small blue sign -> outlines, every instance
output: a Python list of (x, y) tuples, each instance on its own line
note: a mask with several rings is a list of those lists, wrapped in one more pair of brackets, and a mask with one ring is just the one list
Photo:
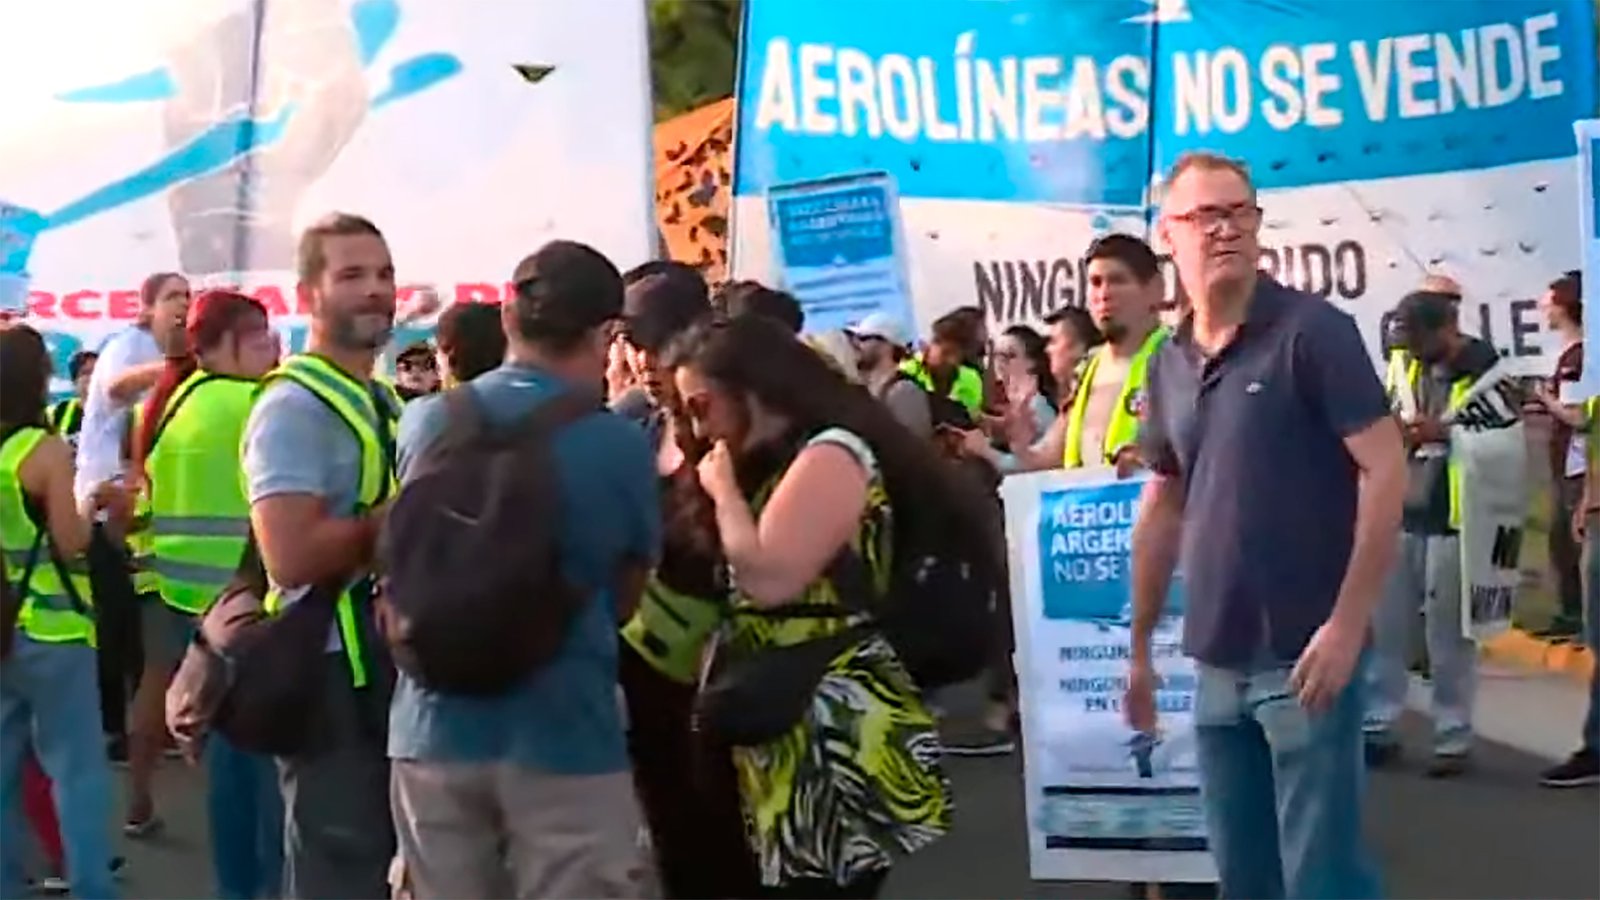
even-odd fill
[(892, 179), (881, 172), (775, 187), (768, 193), (768, 211), (775, 240), (776, 265), (783, 287), (797, 298), (803, 308), (808, 333), (846, 329), (871, 313), (886, 312), (912, 326), (897, 195)]
[[(1143, 479), (1079, 485), (1041, 495), (1038, 530), (1040, 571), (1045, 619), (1089, 621), (1126, 625), (1132, 618), (1131, 542)], [(1162, 614), (1168, 617), (1182, 615), (1181, 592), (1176, 576)]]

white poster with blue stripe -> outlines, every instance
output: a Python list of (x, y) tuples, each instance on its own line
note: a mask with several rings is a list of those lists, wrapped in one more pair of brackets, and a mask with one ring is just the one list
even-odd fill
[(815, 0), (747, 0), (740, 74), (732, 256), (738, 277), (776, 278), (766, 194), (779, 186), (874, 170), (892, 178), (898, 192), (914, 317), (923, 334), (935, 316), (963, 304), (983, 307), (993, 324), (1036, 323), (1056, 307), (1084, 304), (1083, 252), (1094, 236), (1111, 230), (1148, 234), (1148, 200), (1157, 177), (1185, 150), (1212, 149), (1249, 162), (1265, 209), (1260, 266), (1279, 279), (1331, 299), (1354, 314), (1375, 354), (1381, 347), (1385, 314), (1429, 272), (1452, 275), (1465, 286), (1464, 324), (1510, 357), (1518, 373), (1549, 373), (1560, 345), (1536, 309), (1544, 285), (1581, 259), (1573, 222), (1577, 193), (1571, 122), (1596, 114), (1595, 6), (1591, 0), (1095, 0), (893, 0), (852, 4), (848, 15), (823, 14)]
[[(135, 317), (141, 279), (156, 271), (181, 271), (200, 284), (238, 284), (265, 302), (292, 350), (306, 341), (306, 309), (295, 291), (295, 235), (308, 223), (334, 209), (368, 216), (385, 232), (395, 259), (403, 307), (431, 289), (447, 302), (499, 302), (518, 259), (557, 236), (591, 243), (624, 268), (651, 256), (654, 246), (646, 24), (643, 4), (559, 0), (63, 0), (0, 4), (0, 303), (28, 306), (30, 320), (48, 335), (60, 373), (73, 350), (94, 346)], [(431, 328), (421, 324), (396, 342), (424, 337)]]
[(903, 322), (911, 322), (910, 300), (906, 285), (898, 203), (892, 178), (882, 173), (863, 173), (856, 175), (775, 187), (767, 194), (779, 285), (794, 295), (802, 307), (807, 332), (825, 332), (847, 328), (871, 313), (890, 313)]
[[(1600, 118), (1573, 123), (1579, 151), (1578, 161), (1579, 195), (1579, 231), (1583, 252), (1582, 271), (1587, 293), (1592, 297), (1595, 290), (1600, 290)], [(1600, 395), (1600, 365), (1585, 363), (1578, 394), (1585, 398)], [(1591, 301), (1585, 303), (1585, 329), (1588, 346), (1600, 348), (1600, 317)]]
[(1160, 725), (1155, 735), (1136, 733), (1125, 722), (1121, 706), (1127, 683), (1131, 617), (1131, 534), (1144, 478), (1118, 480), (1112, 468), (1056, 471), (1009, 477), (1003, 483), (1022, 732), (1030, 872), (1037, 880), (1099, 880), (1129, 882), (1214, 881), (1216, 872), (1207, 849), (1192, 724), (1196, 672), (1180, 647), (1183, 609), (1181, 581), (1176, 579), (1154, 637), (1153, 656), (1162, 683), (1156, 694)]

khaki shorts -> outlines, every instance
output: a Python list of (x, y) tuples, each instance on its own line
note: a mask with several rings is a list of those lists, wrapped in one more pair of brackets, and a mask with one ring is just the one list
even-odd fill
[(660, 896), (630, 771), (592, 776), (556, 775), (509, 763), (441, 763), (394, 760), (391, 770), (391, 810), (398, 839), (399, 857), (388, 873), (394, 897), (638, 898)]
[(198, 625), (198, 620), (167, 605), (157, 594), (145, 594), (140, 597), (140, 624), (145, 666), (161, 665), (170, 670), (175, 670), (181, 661)]

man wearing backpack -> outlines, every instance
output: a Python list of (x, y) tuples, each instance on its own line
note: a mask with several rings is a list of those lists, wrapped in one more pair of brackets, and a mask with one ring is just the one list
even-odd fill
[[(661, 521), (652, 454), (641, 428), (600, 406), (612, 323), (623, 315), (623, 279), (611, 262), (588, 246), (557, 240), (517, 265), (514, 296), (501, 307), (508, 345), (508, 363), (447, 394), (408, 407), (398, 435), (402, 487), (383, 541), (383, 558), (403, 559), (407, 534), (453, 550), (430, 571), (401, 564), (386, 577), (384, 616), (402, 668), (390, 717), (389, 753), (393, 761), (392, 805), (403, 869), (400, 888), (419, 898), (492, 897), (645, 897), (653, 882), (638, 836), (640, 825), (618, 697), (617, 608), (632, 608), (658, 548)], [(488, 676), (465, 689), (476, 673), (470, 659), (503, 642), (481, 627), (440, 617), (429, 635), (406, 627), (452, 606), (479, 616), (547, 629), (543, 651), (516, 660), (521, 671), (498, 691)], [(515, 574), (473, 551), (479, 529), (498, 531), (480, 539), (544, 581), (507, 596), (484, 596), (481, 580), (513, 582)], [(506, 490), (533, 497), (549, 483), (551, 503), (521, 507), (492, 502)], [(498, 447), (462, 440), (459, 416), (471, 417), (482, 434), (509, 442)], [(402, 582), (412, 572), (435, 588), (432, 600)], [(481, 460), (495, 474), (476, 482), (462, 461)], [(447, 482), (463, 485), (459, 503), (437, 488)], [(452, 538), (439, 527), (452, 521), (468, 534)], [(444, 559), (475, 558), (476, 572)], [(541, 560), (555, 560), (553, 571), (539, 571)]]
[(383, 898), (389, 896), (387, 874), (395, 847), (388, 815), (388, 768), (383, 742), (392, 671), (372, 627), (370, 574), (373, 544), (393, 480), (390, 436), (397, 413), (391, 393), (370, 380), (373, 367), (392, 330), (396, 295), (393, 265), (385, 239), (372, 223), (355, 215), (333, 214), (305, 231), (299, 249), (299, 289), (313, 310), (308, 354), (292, 357), (268, 376), (245, 428), (242, 464), (251, 506), (251, 525), (271, 586), (262, 606), (273, 615), (299, 602), (329, 603), (323, 585), (340, 584), (320, 670), (306, 675), (322, 681), (307, 747), (278, 759), (285, 817), (283, 891), (286, 898)]

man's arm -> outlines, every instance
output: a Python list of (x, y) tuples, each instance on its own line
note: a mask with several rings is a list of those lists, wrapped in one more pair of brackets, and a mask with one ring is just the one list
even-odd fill
[(264, 565), (273, 581), (281, 585), (295, 587), (318, 584), (346, 577), (370, 564), (377, 533), (377, 518), (371, 514), (349, 519), (330, 515), (324, 497), (308, 494), (278, 494), (255, 501), (251, 507), (251, 519)]
[(377, 518), (369, 516), (347, 517), (328, 509), (327, 497), (334, 492), (328, 469), (333, 451), (333, 438), (339, 433), (328, 426), (333, 416), (299, 386), (282, 383), (269, 387), (257, 403), (246, 427), (243, 452), (243, 467), (251, 503), (252, 524), (265, 567), (274, 582), (285, 587), (300, 587), (345, 577), (369, 564), (377, 530)]
[(1364, 632), (1382, 592), (1382, 586), (1394, 561), (1397, 535), (1400, 529), (1408, 475), (1402, 439), (1391, 417), (1381, 416), (1364, 429), (1346, 437), (1343, 442), (1359, 470), (1358, 503), (1351, 555), (1330, 620), (1339, 627)]
[(1132, 534), (1132, 623), (1130, 639), (1132, 663), (1138, 668), (1152, 665), (1151, 641), (1165, 604), (1179, 557), (1183, 525), (1184, 493), (1182, 482), (1176, 477), (1156, 474), (1146, 483), (1142, 491), (1138, 513)]
[(124, 369), (111, 377), (107, 386), (107, 396), (119, 406), (127, 406), (133, 403), (142, 395), (155, 386), (166, 367), (166, 360), (162, 359), (134, 365)]
[(1353, 318), (1326, 304), (1314, 307), (1295, 348), (1296, 385), (1341, 441), (1358, 470), (1358, 502), (1351, 553), (1329, 618), (1310, 638), (1290, 674), (1290, 683), (1303, 707), (1314, 712), (1332, 707), (1351, 679), (1366, 641), (1369, 622), (1396, 552), (1407, 480), (1406, 456), (1402, 438)]
[[(1008, 436), (1012, 455), (1019, 471), (1042, 471), (1061, 468), (1064, 458), (1066, 438), (1070, 415), (1062, 414), (1055, 418), (1043, 436), (1034, 440), (1018, 440), (1027, 436), (1027, 430), (1020, 430)], [(1032, 425), (1032, 413), (1028, 412), (1026, 417)]]

